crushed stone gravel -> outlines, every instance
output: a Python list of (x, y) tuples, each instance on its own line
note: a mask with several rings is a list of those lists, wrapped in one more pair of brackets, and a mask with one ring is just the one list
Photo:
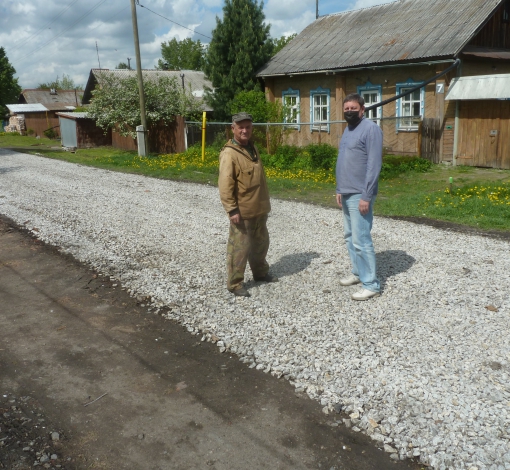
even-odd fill
[(395, 460), (413, 458), (438, 470), (510, 470), (510, 343), (507, 338), (510, 324), (510, 261), (508, 241), (446, 231), (402, 221), (375, 217), (373, 232), (383, 295), (363, 303), (349, 299), (357, 287), (340, 287), (338, 279), (349, 273), (350, 265), (342, 236), (341, 211), (302, 204), (273, 200), (268, 224), (271, 240), (268, 261), (281, 282), (268, 284), (254, 282), (247, 270), (247, 286), (252, 298), (235, 298), (225, 289), (225, 258), (228, 224), (215, 187), (159, 180), (136, 175), (117, 173), (8, 151), (0, 149), (0, 212), (46, 241), (117, 281), (133, 295), (144, 300), (150, 310), (177, 320), (204, 341), (215, 341), (221, 351), (232, 351), (250, 366), (289, 380), (300, 391), (321, 403), (325, 413), (346, 412), (350, 418), (344, 424), (368, 435)]

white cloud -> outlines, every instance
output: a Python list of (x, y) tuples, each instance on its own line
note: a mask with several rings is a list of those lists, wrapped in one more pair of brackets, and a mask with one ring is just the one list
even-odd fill
[[(65, 74), (70, 75), (76, 83), (85, 84), (91, 68), (98, 67), (96, 40), (99, 48), (99, 59), (103, 68), (113, 68), (120, 62), (127, 62), (127, 57), (131, 58), (131, 65), (135, 66), (135, 57), (130, 6), (128, 0), (94, 0), (86, 2), (82, 0), (33, 0), (22, 2), (18, 0), (0, 0), (0, 45), (5, 47), (7, 56), (17, 71), (20, 85), (25, 88), (31, 88)], [(222, 17), (223, 0), (142, 0), (144, 7), (137, 7), (138, 25), (143, 68), (153, 68), (160, 57), (160, 43), (175, 37), (180, 40), (189, 37), (207, 44), (216, 24), (216, 16)], [(308, 0), (268, 0), (264, 7), (266, 22), (271, 24), (271, 34), (274, 38), (300, 31), (315, 19), (315, 2)], [(384, 3), (389, 0), (320, 0), (319, 11), (321, 15), (349, 9)], [(149, 9), (160, 15), (152, 14)]]
[(389, 3), (394, 1), (396, 0), (356, 0), (356, 1), (352, 9), (354, 10), (358, 9), (365, 8), (381, 4)]

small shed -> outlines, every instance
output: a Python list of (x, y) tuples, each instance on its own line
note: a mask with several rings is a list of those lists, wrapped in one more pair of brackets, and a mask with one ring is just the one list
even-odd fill
[(61, 112), (57, 114), (59, 120), (62, 146), (74, 148), (88, 148), (101, 146), (112, 145), (112, 134), (110, 129), (105, 134), (103, 130), (97, 126), (95, 122), (92, 118), (88, 117), (88, 113), (84, 112)]
[(31, 103), (29, 104), (7, 104), (11, 117), (12, 122), (16, 120), (20, 123), (17, 131), (23, 134), (27, 133), (42, 137), (47, 129), (53, 129), (56, 135), (60, 135), (58, 127), (59, 123), (56, 113), (58, 111), (70, 111), (75, 107), (61, 104), (52, 105), (50, 104), (44, 105), (40, 103)]

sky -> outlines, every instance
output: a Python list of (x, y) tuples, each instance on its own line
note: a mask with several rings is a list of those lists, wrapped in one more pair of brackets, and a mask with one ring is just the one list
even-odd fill
[[(128, 63), (128, 57), (132, 68), (136, 67), (130, 0), (32, 0), (21, 2), (17, 0), (0, 0), (0, 47), (4, 47), (9, 60), (16, 70), (16, 76), (22, 88), (36, 88), (39, 84), (52, 81), (65, 74), (71, 77), (76, 85), (85, 86), (91, 68), (114, 68), (121, 62)], [(161, 43), (173, 39), (182, 40), (188, 37), (205, 43), (209, 42), (216, 23), (216, 17), (221, 18), (224, 0), (138, 0), (137, 13), (142, 68), (154, 68), (161, 57)], [(271, 25), (271, 36), (277, 38), (299, 32), (315, 20), (316, 0), (265, 0), (263, 8), (267, 24)], [(319, 0), (319, 15), (323, 15), (388, 3), (393, 0)]]

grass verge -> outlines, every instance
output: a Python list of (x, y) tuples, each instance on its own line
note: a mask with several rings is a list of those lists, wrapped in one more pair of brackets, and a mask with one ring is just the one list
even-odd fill
[[(384, 157), (384, 162), (375, 209), (376, 215), (426, 218), (456, 223), (486, 230), (510, 231), (510, 171), (459, 166), (430, 165), (424, 160), (389, 155)], [(92, 149), (79, 149), (75, 154), (55, 149), (55, 141), (33, 139), (38, 145), (31, 149), (32, 142), (25, 140), (32, 138), (0, 135), (0, 147), (23, 148), (24, 152), (91, 166), (118, 171), (141, 174), (152, 177), (217, 185), (218, 149), (207, 148), (203, 162), (200, 149), (195, 147), (182, 154), (160, 155), (142, 159), (134, 152), (122, 151), (107, 147)], [(272, 197), (335, 207), (335, 184), (334, 171), (296, 169), (282, 170), (266, 166), (267, 179)], [(451, 176), (453, 183), (448, 183)]]

